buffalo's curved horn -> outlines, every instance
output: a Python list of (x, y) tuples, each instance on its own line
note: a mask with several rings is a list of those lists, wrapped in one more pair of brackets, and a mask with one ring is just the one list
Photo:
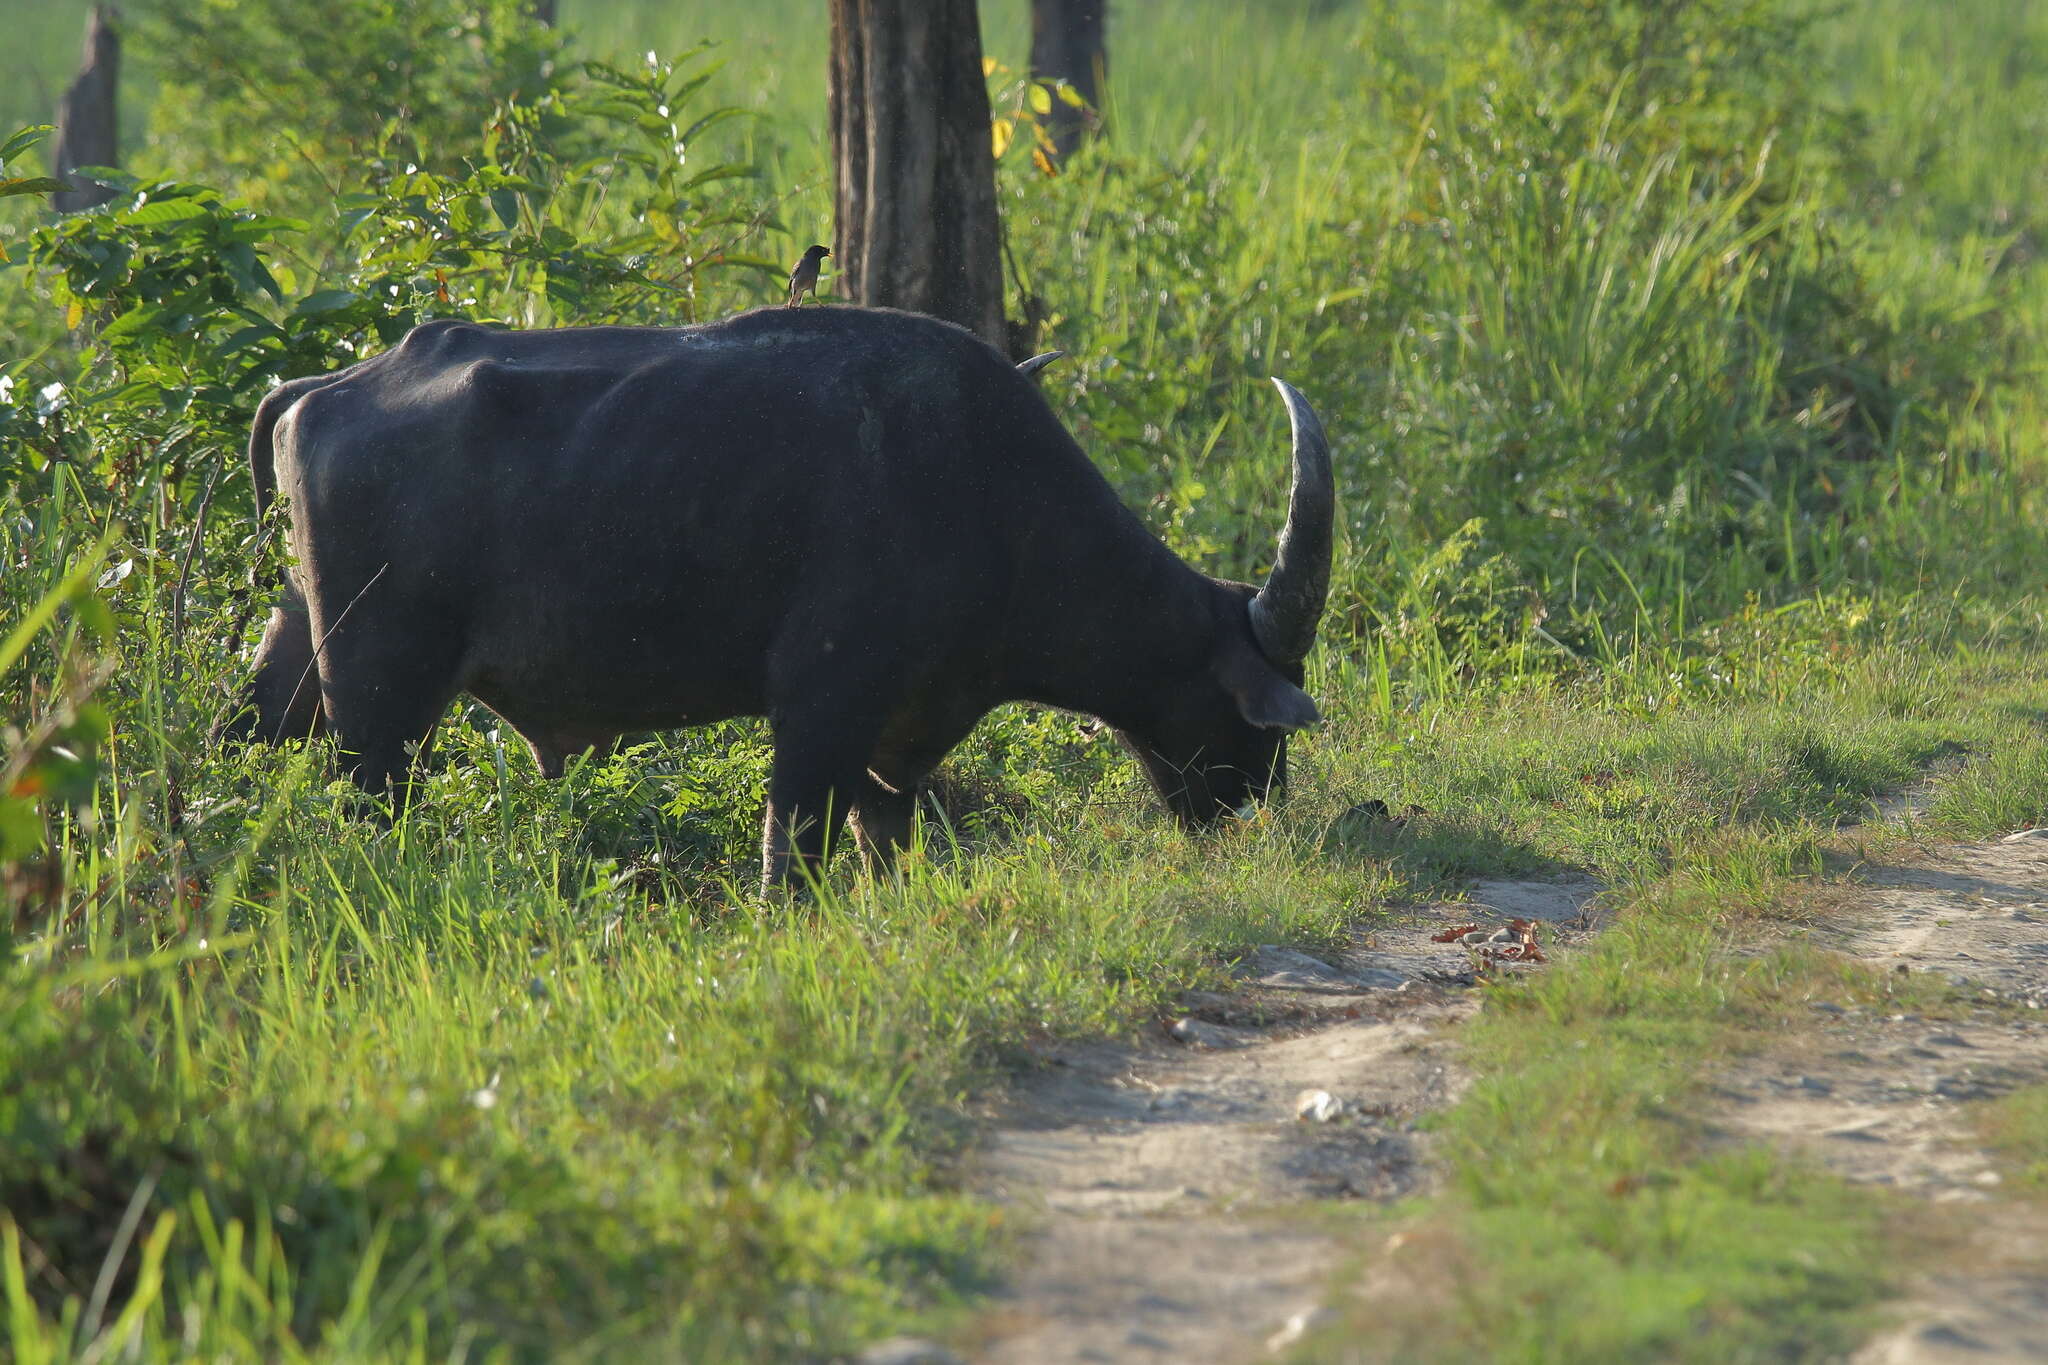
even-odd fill
[(1017, 364), (1015, 368), (1023, 376), (1030, 377), (1035, 375), (1046, 366), (1066, 355), (1065, 351), (1055, 350), (1032, 357)]
[(1276, 376), (1272, 381), (1288, 407), (1292, 431), (1292, 484), (1288, 515), (1275, 563), (1267, 582), (1249, 604), (1250, 625), (1262, 651), (1272, 663), (1290, 664), (1303, 660), (1311, 650), (1326, 599), (1331, 568), (1335, 506), (1335, 488), (1327, 441), (1319, 420), (1302, 393)]

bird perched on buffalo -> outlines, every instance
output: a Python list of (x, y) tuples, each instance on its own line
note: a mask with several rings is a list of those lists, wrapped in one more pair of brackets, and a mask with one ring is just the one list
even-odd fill
[(832, 254), (826, 247), (814, 244), (808, 248), (791, 272), (788, 285), (788, 306), (797, 306), (807, 291), (814, 297), (822, 259)]

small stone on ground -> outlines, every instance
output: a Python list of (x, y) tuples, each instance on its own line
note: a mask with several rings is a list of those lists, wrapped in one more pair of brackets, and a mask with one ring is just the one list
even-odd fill
[(898, 1337), (867, 1347), (855, 1359), (857, 1365), (967, 1365), (961, 1356), (936, 1343), (916, 1338)]

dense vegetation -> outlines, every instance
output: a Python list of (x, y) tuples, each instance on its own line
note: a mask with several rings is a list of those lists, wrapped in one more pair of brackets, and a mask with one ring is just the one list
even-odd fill
[[(1817, 980), (1866, 991), (1802, 957), (1719, 959), (1715, 947), (1813, 873), (1831, 824), (1958, 747), (1986, 753), (1936, 815), (1963, 834), (2043, 814), (2040, 685), (2048, 13), (2021, 0), (1981, 0), (1965, 25), (1932, 0), (1868, 0), (1839, 12), (1790, 0), (1369, 0), (1260, 6), (1118, 1), (1110, 137), (1047, 178), (1017, 138), (1000, 167), (1012, 303), (1074, 357), (1045, 390), (1133, 506), (1194, 563), (1242, 578), (1264, 570), (1285, 489), (1284, 431), (1263, 376), (1285, 374), (1316, 401), (1333, 433), (1347, 524), (1311, 688), (1335, 722), (1303, 745), (1291, 801), (1205, 842), (1168, 828), (1110, 742), (1056, 713), (1004, 711), (952, 760), (903, 878), (871, 883), (846, 864), (820, 904), (791, 909), (749, 895), (766, 740), (754, 724), (670, 735), (546, 785), (484, 711), (452, 718), (415, 811), (390, 829), (360, 816), (315, 751), (217, 752), (204, 742), (259, 627), (278, 549), (252, 518), (240, 443), (266, 387), (376, 350), (423, 316), (529, 323), (700, 320), (769, 300), (803, 243), (829, 239), (821, 6), (766, 0), (702, 18), (729, 41), (697, 51), (697, 6), (569, 0), (565, 37), (526, 25), (511, 0), (365, 0), (342, 27), (302, 0), (131, 5), (147, 128), (106, 211), (54, 221), (31, 194), (0, 199), (0, 695), (10, 730), (0, 807), (8, 918), (0, 927), (0, 1287), (13, 1359), (627, 1355), (655, 1347), (696, 1360), (821, 1357), (958, 1302), (1000, 1262), (1000, 1220), (947, 1185), (962, 1096), (1034, 1039), (1125, 1025), (1255, 941), (1305, 941), (1477, 871), (1591, 867), (1629, 908), (1605, 944), (1487, 1010), (1479, 1090), (1446, 1124), (1456, 1179), (1442, 1206), (1475, 1276), (1525, 1289), (1433, 1345), (1453, 1358), (1819, 1358), (1885, 1283), (1872, 1210), (1818, 1176), (1698, 1153), (1668, 1112), (1714, 1049)], [(990, 15), (997, 112), (1029, 119), (1015, 13)], [(1366, 796), (1426, 808), (1399, 834), (1341, 817)], [(1648, 1165), (1673, 1173), (1624, 1206), (1607, 1192)], [(38, 174), (33, 147), (7, 155), (6, 176)]]

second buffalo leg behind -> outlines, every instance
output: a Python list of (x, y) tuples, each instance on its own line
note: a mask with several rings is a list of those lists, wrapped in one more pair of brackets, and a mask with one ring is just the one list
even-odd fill
[(855, 833), (870, 867), (877, 871), (890, 870), (899, 851), (911, 843), (920, 784), (954, 746), (965, 738), (977, 716), (953, 715), (942, 725), (912, 722), (892, 724), (869, 761), (869, 776), (852, 808)]

